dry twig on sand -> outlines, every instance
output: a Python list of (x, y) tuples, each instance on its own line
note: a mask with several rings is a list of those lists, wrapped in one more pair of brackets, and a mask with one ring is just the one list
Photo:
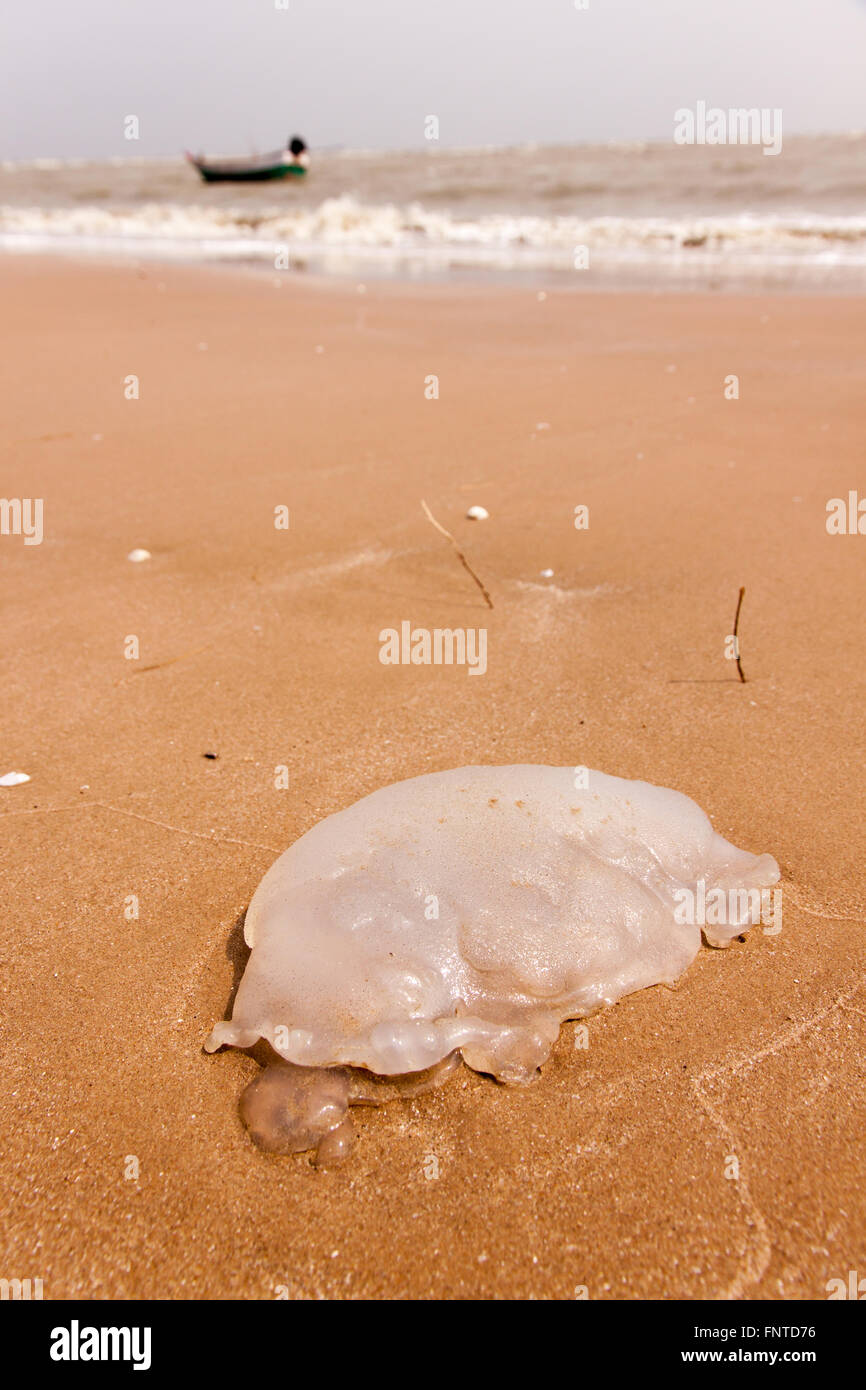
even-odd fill
[(745, 587), (740, 587), (738, 601), (733, 629), (734, 645), (736, 657), (736, 663), (740, 681), (745, 684), (746, 680), (741, 664), (739, 652), (738, 629), (741, 608), (745, 592)]
[(421, 504), (427, 518), (436, 529), (447, 538), (454, 548), (458, 558), (480, 590), (489, 608), (493, 610), (493, 602), (485, 586), (469, 564), (453, 535), (436, 520), (425, 501), (421, 498)]

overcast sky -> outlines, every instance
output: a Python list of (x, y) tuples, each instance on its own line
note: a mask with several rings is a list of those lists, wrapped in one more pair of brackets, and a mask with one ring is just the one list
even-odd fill
[[(671, 137), (674, 109), (705, 99), (710, 105), (783, 108), (785, 134), (866, 128), (866, 3), (862, 0), (590, 0), (586, 11), (565, 0), (300, 0), (236, 0), (3, 0), (0, 27), (0, 158), (174, 154), (186, 147), (225, 151), (274, 148), (291, 130), (303, 133), (311, 145), (398, 148), (424, 146), (424, 117), (438, 115), (442, 146)], [(123, 121), (130, 114), (140, 118), (140, 141), (124, 140)]]

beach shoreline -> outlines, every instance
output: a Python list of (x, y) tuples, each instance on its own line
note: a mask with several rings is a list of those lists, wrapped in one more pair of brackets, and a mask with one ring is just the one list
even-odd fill
[(0, 255), (11, 261), (47, 261), (112, 270), (203, 270), (271, 278), (272, 283), (320, 282), (345, 287), (360, 280), (451, 289), (526, 290), (564, 294), (657, 294), (803, 295), (833, 298), (866, 296), (866, 267), (854, 261), (825, 263), (790, 256), (769, 260), (759, 255), (732, 259), (726, 251), (675, 251), (647, 256), (596, 254), (590, 267), (575, 269), (568, 254), (557, 259), (523, 252), (461, 250), (455, 247), (406, 249), (325, 246), (317, 243), (276, 244), (243, 243), (228, 247), (192, 241), (123, 236), (96, 238), (0, 232)]
[(399, 150), (317, 149), (308, 176), (288, 182), (204, 184), (181, 157), (5, 161), (0, 166), (0, 251), (16, 254), (47, 254), (255, 266), (264, 273), (285, 267), (338, 277), (422, 279), (457, 285), (468, 279), (566, 289), (694, 291), (858, 293), (866, 290), (866, 239), (861, 176), (866, 134), (834, 134), (786, 137), (783, 158), (765, 159), (761, 145), (678, 145), (673, 139), (592, 144), (528, 144), (515, 148), (422, 147)]

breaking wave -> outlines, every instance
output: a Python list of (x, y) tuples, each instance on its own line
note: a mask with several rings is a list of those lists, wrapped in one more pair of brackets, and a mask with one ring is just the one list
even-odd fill
[(151, 203), (128, 207), (0, 207), (0, 246), (8, 250), (72, 249), (202, 259), (272, 260), (331, 252), (349, 253), (354, 260), (383, 257), (400, 260), (444, 260), (451, 263), (574, 269), (583, 254), (583, 263), (654, 262), (675, 258), (710, 260), (722, 257), (740, 262), (866, 267), (866, 217), (816, 214), (736, 214), (652, 217), (622, 216), (525, 215), (499, 212), (461, 218), (446, 210), (434, 210), (419, 203), (371, 205), (345, 195), (326, 199), (314, 207), (244, 209), (240, 207), (209, 208), (168, 203)]

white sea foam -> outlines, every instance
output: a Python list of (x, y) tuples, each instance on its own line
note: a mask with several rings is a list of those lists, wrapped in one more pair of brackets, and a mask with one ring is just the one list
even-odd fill
[(587, 247), (590, 265), (675, 260), (680, 264), (703, 263), (721, 258), (746, 266), (750, 263), (866, 267), (866, 216), (749, 214), (676, 217), (525, 215), (499, 212), (464, 218), (420, 204), (365, 204), (350, 196), (329, 198), (314, 207), (276, 207), (254, 213), (239, 207), (206, 207), (168, 203), (149, 203), (124, 209), (95, 206), (0, 207), (0, 246), (9, 250), (81, 249), (93, 252), (153, 253), (174, 257), (273, 260), (282, 247), (297, 257), (337, 251), (359, 259), (380, 257), (560, 269), (573, 269), (575, 248)]

